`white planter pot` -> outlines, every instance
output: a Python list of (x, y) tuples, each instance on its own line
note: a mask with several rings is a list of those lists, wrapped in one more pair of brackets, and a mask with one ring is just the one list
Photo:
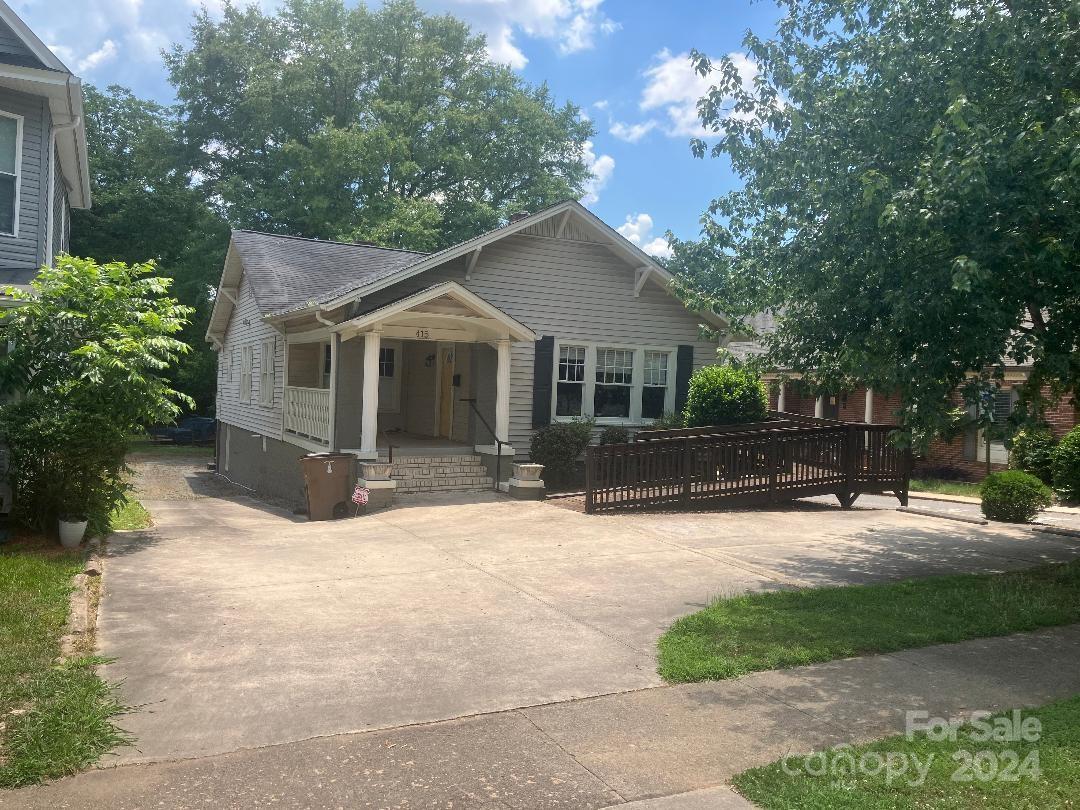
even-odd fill
[(539, 481), (544, 465), (529, 463), (523, 464), (513, 464), (514, 473), (514, 477), (522, 481)]
[(78, 547), (83, 540), (87, 526), (88, 521), (76, 521), (78, 522), (59, 520), (59, 532), (61, 544), (64, 548), (73, 549)]
[(368, 481), (389, 480), (391, 476), (392, 464), (385, 462), (363, 462), (361, 465), (361, 478)]

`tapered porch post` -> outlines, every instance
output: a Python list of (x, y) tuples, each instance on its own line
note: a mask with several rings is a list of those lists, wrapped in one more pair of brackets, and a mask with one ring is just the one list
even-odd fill
[(785, 400), (786, 386), (784, 381), (780, 381), (778, 389), (777, 410), (779, 412), (786, 412), (786, 402)]
[(510, 408), (510, 370), (511, 360), (510, 343), (508, 339), (498, 340), (497, 347), (498, 355), (497, 359), (496, 422), (495, 426), (496, 438), (504, 442), (509, 442)]
[(377, 459), (377, 427), (379, 384), (379, 359), (381, 339), (381, 330), (375, 330), (364, 334), (364, 354), (361, 438), (361, 457), (367, 459)]
[(825, 398), (823, 395), (819, 395), (816, 399), (815, 404), (815, 411), (814, 416), (817, 418), (823, 418), (824, 412), (824, 408)]
[(872, 388), (867, 387), (865, 393), (864, 416), (864, 422), (871, 423), (874, 421), (873, 416), (873, 398), (874, 396)]

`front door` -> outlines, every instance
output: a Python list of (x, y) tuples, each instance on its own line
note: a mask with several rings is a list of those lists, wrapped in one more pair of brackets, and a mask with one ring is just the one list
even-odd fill
[(836, 394), (828, 394), (824, 396), (823, 418), (834, 420), (839, 420), (840, 410), (840, 397)]
[(439, 351), (440, 355), (439, 392), (439, 399), (437, 435), (444, 438), (451, 439), (454, 413), (454, 398), (455, 352), (453, 347), (441, 347)]

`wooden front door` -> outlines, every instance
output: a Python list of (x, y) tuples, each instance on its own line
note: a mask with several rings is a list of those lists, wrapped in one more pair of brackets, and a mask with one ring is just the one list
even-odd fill
[(455, 371), (455, 353), (453, 347), (444, 347), (440, 349), (439, 400), (437, 435), (444, 438), (452, 439), (452, 432), (454, 412), (454, 396), (455, 390), (453, 386)]
[(840, 396), (837, 394), (828, 394), (824, 396), (823, 417), (827, 419), (839, 420), (840, 410)]

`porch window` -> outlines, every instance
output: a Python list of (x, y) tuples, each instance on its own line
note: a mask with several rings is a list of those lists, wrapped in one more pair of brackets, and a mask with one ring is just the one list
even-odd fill
[(668, 374), (669, 352), (647, 351), (644, 354), (644, 376), (641, 397), (641, 416), (645, 419), (654, 419), (661, 418), (665, 411), (668, 383)]
[(0, 111), (0, 234), (16, 236), (18, 225), (18, 204), (20, 180), (22, 117)]
[(240, 389), (239, 394), (240, 402), (245, 404), (250, 403), (251, 399), (252, 385), (252, 370), (253, 348), (250, 344), (241, 347)]
[(330, 389), (332, 361), (331, 347), (329, 343), (323, 345), (323, 349), (322, 366), (320, 379), (321, 383), (320, 387), (326, 389)]
[(260, 403), (265, 406), (272, 406), (274, 400), (276, 351), (275, 350), (275, 340), (271, 339), (262, 342), (262, 355), (260, 365)]
[(556, 407), (556, 416), (581, 416), (584, 399), (586, 350), (585, 346), (561, 346), (559, 356)]
[(379, 375), (383, 378), (393, 378), (395, 374), (395, 350), (391, 347), (380, 347), (379, 362)]
[(598, 418), (629, 418), (632, 394), (633, 378), (633, 362), (634, 352), (630, 350), (607, 348), (601, 348), (597, 350), (596, 369), (596, 383), (594, 391), (594, 415)]

